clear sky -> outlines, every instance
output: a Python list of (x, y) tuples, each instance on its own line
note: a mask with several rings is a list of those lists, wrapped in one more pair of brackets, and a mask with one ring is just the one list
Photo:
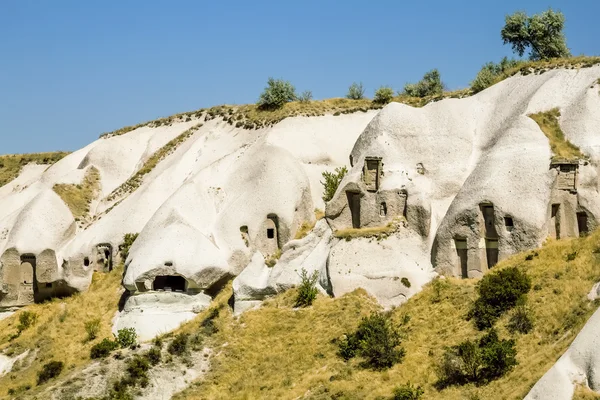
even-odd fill
[(416, 81), (429, 69), (438, 68), (446, 85), (451, 89), (466, 87), (483, 64), (511, 54), (510, 47), (502, 44), (500, 33), (505, 15), (518, 10), (536, 13), (551, 7), (565, 13), (567, 43), (573, 54), (600, 55), (600, 0), (408, 1), (356, 1), (352, 0), (254, 1), (54, 0), (0, 0), (0, 154), (78, 149), (96, 139), (102, 132), (176, 113), (225, 103), (238, 104), (255, 102), (270, 76), (290, 80), (299, 91), (312, 90), (315, 99), (344, 96), (352, 81), (363, 81), (369, 97), (380, 84), (401, 89), (405, 83)]

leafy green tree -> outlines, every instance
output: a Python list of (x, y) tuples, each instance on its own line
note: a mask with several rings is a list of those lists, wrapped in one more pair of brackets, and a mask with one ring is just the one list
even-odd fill
[(297, 99), (295, 88), (289, 81), (279, 79), (269, 78), (266, 87), (261, 95), (257, 104), (261, 109), (276, 109), (281, 107), (286, 103), (293, 101)]
[(555, 12), (551, 8), (541, 13), (530, 17), (523, 12), (516, 12), (505, 17), (505, 25), (501, 31), (501, 36), (504, 44), (510, 44), (514, 52), (521, 56), (525, 53), (527, 49), (530, 49), (529, 59), (534, 60), (540, 60), (563, 57), (569, 57), (571, 54), (567, 47), (565, 38), (563, 32), (565, 21), (564, 15), (560, 12)]
[(444, 85), (441, 80), (441, 75), (437, 69), (434, 69), (424, 74), (423, 79), (415, 84), (406, 84), (404, 88), (404, 94), (413, 97), (423, 97), (442, 94)]
[(318, 280), (318, 271), (314, 271), (311, 275), (303, 268), (300, 275), (301, 280), (301, 284), (299, 285), (297, 297), (295, 307), (306, 307), (311, 306), (318, 294), (318, 290), (316, 285)]
[(520, 62), (516, 60), (505, 57), (498, 64), (491, 62), (485, 64), (471, 83), (471, 89), (476, 93), (481, 91), (496, 83), (497, 78), (510, 69), (516, 67)]
[(335, 172), (330, 172), (326, 171), (322, 173), (324, 180), (320, 182), (324, 187), (324, 193), (322, 198), (326, 202), (330, 201), (334, 196), (341, 181), (348, 171), (346, 167), (339, 167), (335, 169)]
[(386, 86), (382, 86), (376, 90), (373, 100), (376, 103), (382, 104), (386, 104), (390, 102), (393, 98), (394, 92), (392, 88)]

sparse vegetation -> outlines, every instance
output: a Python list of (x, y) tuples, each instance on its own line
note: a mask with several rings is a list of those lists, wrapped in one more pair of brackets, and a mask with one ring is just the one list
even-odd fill
[(394, 94), (394, 92), (392, 88), (388, 86), (382, 86), (375, 91), (375, 95), (373, 101), (376, 103), (382, 104), (386, 104), (393, 100)]
[(346, 360), (359, 356), (363, 358), (363, 367), (371, 368), (375, 370), (382, 370), (390, 368), (394, 365), (401, 362), (405, 354), (404, 348), (400, 347), (401, 342), (398, 330), (394, 327), (389, 315), (384, 313), (375, 313), (367, 317), (364, 317), (358, 327), (357, 332), (347, 334), (339, 343), (339, 355)]
[(438, 369), (440, 380), (437, 384), (442, 388), (451, 385), (463, 385), (469, 383), (484, 384), (501, 377), (517, 365), (515, 344), (515, 340), (500, 340), (496, 331), (492, 329), (478, 340), (466, 340), (457, 345), (447, 349), (444, 354), (442, 362)]
[(521, 64), (520, 61), (505, 57), (497, 64), (490, 62), (485, 64), (471, 83), (471, 89), (475, 94), (495, 84), (502, 75)]
[(137, 342), (137, 334), (134, 328), (124, 328), (119, 330), (115, 336), (115, 342), (122, 348), (130, 348), (136, 346)]
[(479, 330), (491, 328), (499, 317), (505, 312), (516, 306), (520, 301), (524, 301), (524, 296), (528, 293), (531, 288), (531, 278), (524, 272), (516, 267), (505, 268), (507, 269), (495, 270), (485, 275), (477, 285), (477, 291), (479, 296), (473, 304), (470, 314)]
[(196, 132), (203, 125), (199, 123), (185, 131), (170, 141), (154, 153), (135, 174), (111, 193), (107, 198), (110, 202), (111, 201), (125, 194), (133, 192), (142, 184), (144, 176), (152, 171), (158, 163), (177, 150), (177, 148)]
[(19, 314), (19, 323), (17, 326), (17, 331), (19, 336), (23, 331), (24, 331), (35, 325), (38, 319), (37, 313), (25, 310)]
[(346, 98), (352, 100), (360, 100), (364, 99), (364, 97), (365, 91), (362, 83), (363, 82), (359, 83), (354, 82), (349, 88), (347, 94), (346, 93)]
[(322, 174), (324, 181), (320, 181), (324, 188), (323, 199), (326, 203), (332, 199), (336, 192), (340, 183), (348, 171), (346, 167), (337, 167), (334, 172), (325, 171)]
[(55, 378), (60, 375), (64, 367), (64, 363), (61, 361), (52, 361), (45, 364), (42, 369), (38, 374), (38, 378), (37, 382), (39, 386), (50, 380)]
[(121, 259), (124, 263), (127, 258), (131, 247), (137, 238), (139, 234), (137, 233), (128, 233), (123, 236), (123, 241), (124, 242), (119, 245), (119, 251), (121, 258)]
[(514, 52), (521, 56), (530, 48), (530, 60), (541, 60), (565, 57), (569, 57), (570, 53), (563, 33), (565, 18), (561, 12), (555, 12), (551, 8), (541, 13), (529, 17), (523, 12), (516, 12), (505, 17), (505, 25), (501, 31), (501, 36), (504, 44), (510, 44)]
[(0, 188), (13, 180), (18, 176), (25, 165), (30, 164), (50, 165), (57, 162), (69, 154), (68, 152), (50, 152), (46, 153), (25, 154), (9, 155), (0, 155)]
[(318, 271), (314, 271), (310, 276), (304, 268), (300, 272), (301, 283), (298, 288), (295, 306), (298, 307), (307, 307), (312, 305), (318, 294), (318, 290), (316, 285), (318, 280)]
[(274, 267), (277, 263), (282, 254), (281, 249), (277, 249), (275, 252), (265, 257), (265, 264), (270, 268)]
[(180, 356), (184, 355), (188, 350), (189, 334), (182, 332), (175, 336), (173, 340), (169, 345), (167, 349), (168, 352), (173, 355)]
[(98, 194), (100, 187), (100, 175), (98, 170), (93, 166), (88, 168), (81, 184), (54, 184), (53, 189), (61, 198), (69, 208), (76, 220), (80, 220), (86, 217), (90, 210), (90, 205), (92, 201)]
[(161, 359), (161, 349), (155, 346), (151, 348), (144, 354), (144, 355), (151, 365), (156, 365), (160, 363)]
[(101, 320), (97, 318), (94, 319), (86, 322), (84, 325), (87, 335), (87, 341), (91, 341), (97, 338), (98, 332), (100, 331), (101, 325)]
[(297, 100), (296, 92), (294, 86), (288, 81), (279, 79), (269, 78), (266, 87), (261, 95), (257, 104), (260, 109), (269, 110), (281, 108), (285, 104)]
[(386, 238), (397, 230), (397, 226), (393, 222), (381, 227), (365, 228), (351, 228), (338, 230), (334, 231), (334, 236), (341, 239), (350, 240), (357, 238), (375, 238), (381, 240)]
[(105, 337), (103, 340), (92, 347), (90, 351), (90, 358), (93, 359), (105, 358), (113, 351), (119, 348), (119, 344), (115, 341), (111, 340)]
[(441, 75), (437, 69), (434, 69), (424, 74), (423, 79), (415, 84), (406, 84), (403, 93), (406, 95), (413, 97), (423, 98), (429, 96), (437, 96), (443, 94), (443, 84), (441, 80)]
[(514, 308), (510, 316), (510, 318), (506, 326), (509, 332), (513, 333), (513, 334), (517, 332), (522, 334), (526, 334), (530, 332), (533, 328), (533, 320), (530, 309), (524, 304), (521, 304)]
[(307, 90), (303, 92), (298, 96), (298, 101), (302, 103), (307, 103), (313, 100), (313, 98), (312, 91)]
[(560, 112), (558, 108), (551, 109), (552, 110), (535, 114), (530, 114), (529, 117), (535, 121), (546, 136), (548, 138), (551, 149), (555, 159), (574, 160), (585, 158), (579, 148), (566, 139), (559, 124)]
[(391, 400), (419, 400), (423, 397), (424, 392), (420, 386), (414, 386), (409, 383), (401, 385), (394, 389), (394, 394)]

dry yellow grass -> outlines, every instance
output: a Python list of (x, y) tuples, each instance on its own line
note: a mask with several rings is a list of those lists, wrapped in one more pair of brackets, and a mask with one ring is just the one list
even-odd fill
[[(36, 384), (37, 374), (44, 364), (52, 360), (65, 362), (65, 369), (63, 375), (88, 363), (91, 347), (106, 337), (111, 337), (111, 321), (118, 307), (118, 303), (122, 290), (120, 284), (124, 268), (120, 267), (107, 274), (94, 273), (93, 281), (89, 291), (64, 299), (55, 299), (49, 302), (27, 306), (7, 319), (0, 321), (0, 352), (17, 355), (28, 349), (32, 352), (37, 352), (31, 365), (12, 372), (0, 378), (0, 398), (10, 398), (6, 390), (25, 385), (31, 385), (32, 389), (26, 392), (28, 397), (32, 397), (47, 385), (38, 388)], [(37, 313), (37, 323), (23, 332), (19, 337), (9, 340), (16, 333), (19, 322), (19, 314), (25, 311)], [(94, 319), (100, 319), (100, 328), (97, 339), (87, 343), (84, 323)]]
[(92, 201), (98, 194), (100, 186), (100, 175), (98, 170), (93, 166), (87, 170), (82, 183), (77, 185), (73, 184), (54, 184), (53, 189), (67, 205), (77, 221), (83, 218), (89, 213), (89, 207)]
[(46, 153), (25, 154), (11, 155), (0, 155), (0, 188), (17, 177), (21, 171), (23, 166), (30, 163), (41, 164), (53, 164), (68, 155), (68, 152), (50, 152)]
[(337, 299), (320, 296), (312, 307), (294, 311), (295, 289), (266, 302), (260, 309), (245, 313), (236, 321), (226, 308), (219, 317), (220, 332), (214, 336), (214, 345), (227, 344), (217, 347), (212, 369), (206, 378), (179, 395), (177, 399), (328, 399), (335, 398), (362, 399), (389, 398), (395, 386), (409, 381), (424, 388), (426, 399), (522, 399), (532, 386), (553, 364), (565, 350), (597, 307), (596, 303), (587, 301), (586, 295), (595, 282), (600, 280), (599, 231), (587, 237), (549, 242), (541, 249), (517, 255), (501, 262), (495, 269), (517, 266), (525, 270), (531, 276), (534, 287), (527, 298), (535, 320), (534, 331), (526, 335), (512, 335), (504, 328), (509, 316), (503, 316), (496, 325), (502, 337), (515, 337), (517, 345), (519, 365), (506, 376), (485, 386), (451, 387), (440, 392), (433, 386), (437, 380), (436, 367), (446, 347), (481, 335), (465, 317), (475, 296), (475, 280), (444, 279), (430, 285), (393, 312), (393, 320), (400, 324), (406, 314), (411, 317), (403, 333), (406, 356), (403, 362), (384, 372), (360, 369), (355, 362), (345, 363), (336, 355), (337, 347), (330, 341), (356, 328), (361, 317), (380, 308), (362, 289)]
[(341, 239), (350, 240), (354, 238), (366, 238), (375, 237), (379, 239), (384, 238), (393, 233), (397, 229), (394, 224), (390, 223), (390, 224), (381, 227), (361, 228), (351, 228), (338, 230), (334, 231), (334, 236)]
[(577, 386), (572, 400), (596, 400), (600, 399), (600, 394), (598, 394), (589, 389), (589, 388), (581, 386)]
[(321, 209), (316, 209), (314, 210), (315, 214), (315, 220), (311, 222), (306, 221), (301, 224), (296, 233), (294, 239), (296, 240), (301, 239), (307, 236), (314, 227), (315, 226), (317, 221), (323, 218), (325, 214), (324, 213)]
[(535, 114), (530, 114), (529, 117), (535, 121), (548, 139), (555, 159), (573, 160), (577, 160), (585, 157), (578, 147), (573, 144), (566, 139), (559, 124), (560, 112), (558, 108), (555, 108), (546, 112), (542, 112)]

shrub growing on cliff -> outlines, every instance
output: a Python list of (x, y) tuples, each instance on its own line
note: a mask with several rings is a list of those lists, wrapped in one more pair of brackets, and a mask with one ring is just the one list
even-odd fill
[(107, 357), (111, 352), (119, 347), (118, 343), (107, 338), (105, 338), (99, 343), (98, 343), (91, 348), (90, 354), (90, 358), (94, 359), (103, 358)]
[(438, 368), (439, 381), (438, 386), (443, 387), (451, 385), (461, 385), (469, 383), (482, 384), (500, 378), (517, 365), (515, 344), (515, 340), (500, 340), (496, 331), (492, 329), (478, 340), (467, 340), (446, 350), (442, 361)]
[(331, 200), (335, 194), (340, 183), (348, 171), (346, 167), (339, 167), (335, 169), (334, 173), (326, 171), (322, 173), (324, 180), (320, 182), (324, 187), (324, 193), (322, 199), (326, 202)]
[(137, 343), (137, 334), (134, 328), (125, 328), (118, 330), (117, 335), (115, 335), (115, 339), (118, 344), (121, 348), (134, 347)]
[(360, 100), (364, 98), (364, 95), (365, 91), (362, 83), (357, 83), (355, 82), (349, 87), (347, 95), (346, 93), (346, 98), (353, 100)]
[(531, 288), (531, 280), (527, 274), (521, 271), (516, 267), (510, 267), (498, 271), (494, 271), (485, 275), (478, 284), (477, 289), (479, 296), (474, 303), (469, 315), (473, 318), (478, 329), (482, 330), (492, 327), (496, 320), (505, 312), (517, 305)]
[(290, 82), (279, 79), (269, 78), (266, 87), (261, 95), (257, 104), (262, 109), (276, 109), (281, 107), (286, 103), (293, 101), (297, 99), (295, 88)]
[(177, 335), (169, 345), (167, 350), (170, 354), (178, 356), (184, 355), (188, 350), (189, 334), (181, 332)]
[(409, 383), (399, 386), (394, 389), (394, 395), (391, 400), (420, 400), (424, 393), (423, 389), (419, 386), (414, 386)]
[(17, 326), (18, 333), (19, 335), (25, 330), (34, 325), (37, 321), (37, 314), (33, 312), (29, 311), (23, 311), (19, 316), (19, 323)]
[(401, 362), (405, 354), (405, 350), (399, 345), (401, 344), (400, 335), (396, 328), (393, 326), (388, 314), (382, 313), (375, 313), (367, 317), (364, 317), (357, 328), (356, 332), (347, 334), (339, 343), (339, 355), (344, 359), (348, 360), (356, 356), (363, 357), (363, 366), (376, 370), (382, 370), (390, 368), (397, 363)]
[(311, 305), (317, 297), (318, 291), (316, 285), (318, 278), (318, 271), (314, 271), (310, 276), (307, 271), (303, 268), (300, 275), (301, 279), (301, 283), (298, 288), (298, 292), (295, 305), (298, 307), (307, 307)]
[(100, 329), (100, 325), (101, 325), (100, 319), (96, 319), (85, 322), (84, 326), (87, 334), (87, 340), (90, 341), (95, 340)]
[(497, 64), (492, 62), (486, 63), (478, 73), (475, 79), (471, 83), (471, 89), (476, 93), (482, 91), (495, 83), (498, 77), (510, 69), (516, 67), (520, 62), (516, 60), (505, 57)]
[(387, 104), (393, 99), (394, 93), (393, 89), (391, 87), (383, 86), (376, 90), (375, 95), (373, 99), (374, 102), (380, 104)]
[(406, 84), (404, 88), (404, 94), (414, 97), (423, 97), (442, 94), (443, 90), (443, 84), (441, 80), (441, 75), (437, 69), (434, 69), (424, 74), (423, 79), (418, 82), (414, 84)]
[(58, 376), (62, 371), (64, 367), (64, 363), (60, 361), (51, 361), (43, 366), (41, 371), (38, 374), (38, 386)]
[(137, 238), (139, 234), (137, 233), (128, 233), (123, 236), (123, 241), (124, 242), (119, 245), (119, 250), (121, 257), (122, 261), (125, 262), (129, 253), (129, 251), (134, 242)]

